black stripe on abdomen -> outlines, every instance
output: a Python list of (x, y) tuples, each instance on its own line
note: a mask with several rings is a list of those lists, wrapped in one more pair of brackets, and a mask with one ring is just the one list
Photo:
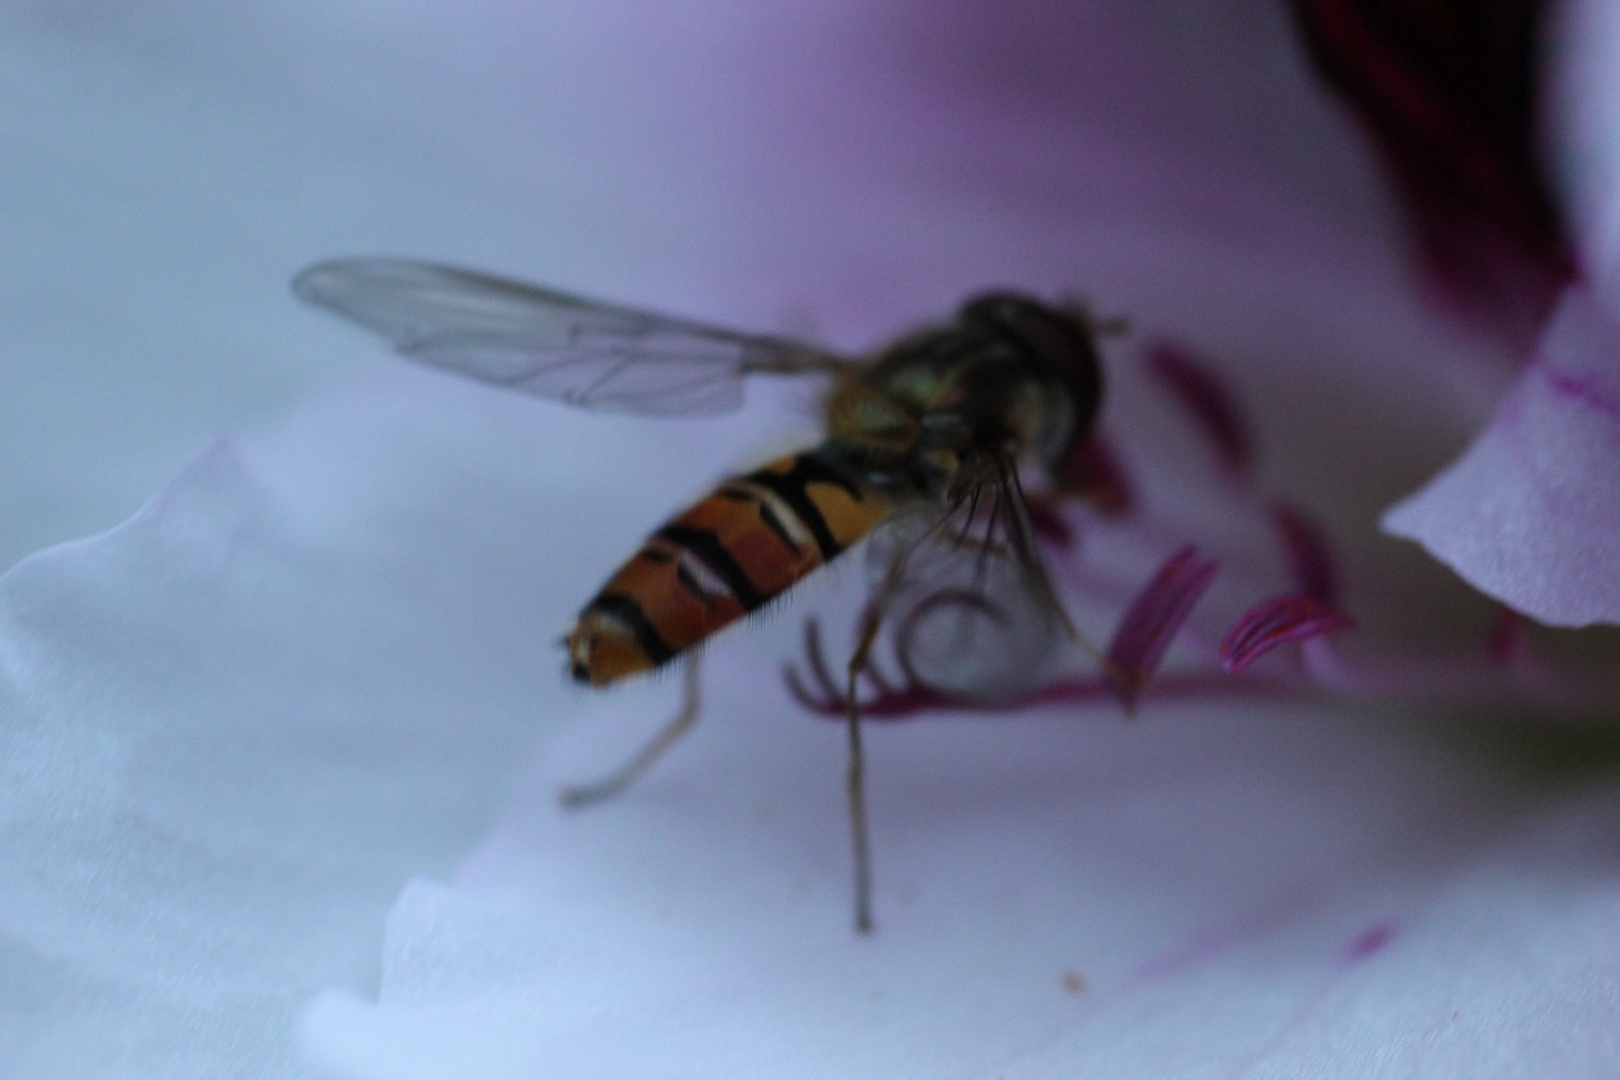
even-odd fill
[(684, 548), (700, 561), (724, 583), (745, 611), (753, 611), (769, 600), (749, 578), (715, 533), (711, 530), (671, 524), (660, 529), (654, 536)]
[(802, 453), (795, 458), (793, 468), (785, 473), (762, 470), (749, 474), (746, 479), (769, 490), (784, 502), (811, 534), (820, 550), (823, 562), (829, 561), (843, 550), (829, 528), (825, 518), (806, 490), (809, 483), (827, 483), (843, 488), (856, 502), (861, 500), (861, 491), (851, 480), (811, 453)]
[(609, 616), (623, 625), (630, 633), (655, 668), (673, 658), (675, 652), (663, 638), (647, 617), (639, 602), (631, 597), (620, 594), (601, 594), (588, 606), (587, 611), (593, 608)]

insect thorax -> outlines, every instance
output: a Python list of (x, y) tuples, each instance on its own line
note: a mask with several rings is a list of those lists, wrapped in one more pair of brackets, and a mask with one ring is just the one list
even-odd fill
[(834, 387), (828, 401), (828, 453), (896, 494), (933, 495), (944, 489), (964, 454), (978, 450), (1004, 450), (1051, 464), (1089, 432), (1101, 385), (1089, 334), (1058, 312), (1015, 295), (991, 294), (969, 302), (955, 321), (914, 332), (878, 355), (868, 367)]

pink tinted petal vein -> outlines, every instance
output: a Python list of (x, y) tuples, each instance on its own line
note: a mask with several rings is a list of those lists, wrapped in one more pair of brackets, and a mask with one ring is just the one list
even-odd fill
[(1525, 370), (1496, 416), (1465, 453), (1419, 491), (1391, 509), (1383, 519), (1384, 531), (1416, 541), (1482, 592), (1536, 620), (1558, 627), (1620, 622), (1620, 470), (1615, 467), (1620, 434), (1620, 327), (1594, 292), (1571, 287), (1546, 329), (1534, 364)]
[(1591, 379), (1566, 372), (1539, 367), (1540, 374), (1558, 394), (1578, 401), (1588, 407), (1606, 414), (1610, 419), (1620, 422), (1620, 396), (1607, 393), (1594, 384)]

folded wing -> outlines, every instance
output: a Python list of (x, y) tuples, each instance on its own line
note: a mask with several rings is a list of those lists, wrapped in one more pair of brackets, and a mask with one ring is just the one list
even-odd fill
[(893, 637), (895, 656), (912, 682), (959, 700), (994, 701), (1015, 696), (1036, 683), (1061, 641), (1077, 637), (1053, 585), (1035, 540), (1013, 461), (1005, 455), (989, 454), (965, 463), (957, 483), (943, 502), (921, 505), (895, 516), (875, 533), (869, 553), (874, 602), (882, 603)]
[(790, 374), (838, 371), (849, 363), (791, 340), (735, 332), (591, 300), (475, 272), (411, 260), (374, 258), (325, 261), (302, 272), (291, 284), (297, 297), (378, 333), (408, 358), (482, 381), (593, 410), (649, 415), (712, 415), (733, 409), (742, 401), (742, 377), (753, 372)]

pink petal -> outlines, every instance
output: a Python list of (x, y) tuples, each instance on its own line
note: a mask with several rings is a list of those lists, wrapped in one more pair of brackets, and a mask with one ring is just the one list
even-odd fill
[(1187, 545), (1171, 556), (1138, 595), (1124, 615), (1107, 651), (1109, 672), (1121, 701), (1128, 711), (1133, 709), (1137, 697), (1161, 662), (1170, 643), (1217, 574), (1218, 563), (1200, 557), (1195, 547)]
[(1620, 326), (1586, 289), (1571, 288), (1551, 322), (1535, 357), (1489, 426), (1463, 455), (1423, 489), (1386, 513), (1382, 525), (1387, 532), (1417, 541), (1480, 590), (1544, 624), (1567, 626), (1620, 622), (1620, 367)]
[(1219, 646), (1223, 670), (1233, 674), (1241, 672), (1262, 656), (1283, 644), (1304, 641), (1354, 624), (1346, 614), (1329, 604), (1306, 595), (1284, 594), (1263, 601), (1246, 612), (1233, 626)]
[(1450, 306), (1495, 328), (1510, 341), (1530, 340), (1574, 269), (1560, 214), (1541, 174), (1536, 122), (1538, 18), (1549, 6), (1529, 0), (1441, 0), (1403, 5), (1373, 0), (1292, 0), (1318, 70), (1351, 104), (1376, 144), (1403, 199), (1429, 281)]

